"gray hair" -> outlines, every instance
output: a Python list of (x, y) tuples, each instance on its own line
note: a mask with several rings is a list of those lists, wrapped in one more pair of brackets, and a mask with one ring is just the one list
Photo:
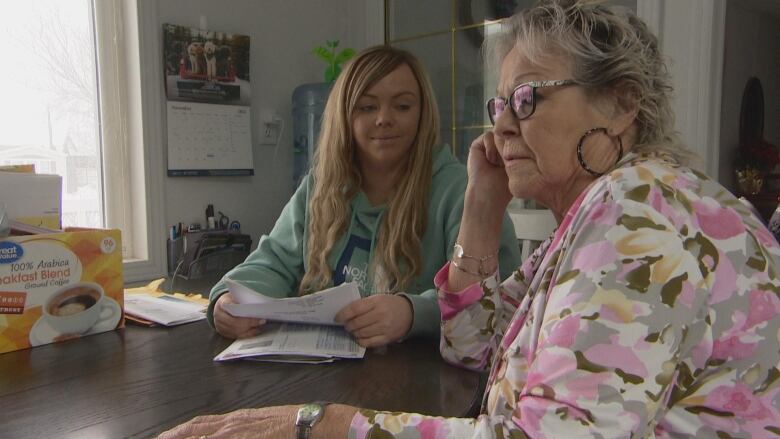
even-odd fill
[(524, 56), (535, 65), (551, 53), (568, 57), (573, 80), (595, 93), (626, 85), (633, 93), (638, 105), (636, 143), (632, 150), (638, 153), (651, 152), (668, 154), (680, 164), (691, 164), (697, 157), (684, 146), (674, 128), (674, 115), (671, 105), (671, 78), (656, 38), (641, 19), (627, 7), (608, 6), (592, 0), (542, 0), (534, 7), (520, 11), (503, 23), (501, 32), (485, 41), (485, 54), (491, 67), (497, 69), (506, 55), (516, 46), (520, 45)]

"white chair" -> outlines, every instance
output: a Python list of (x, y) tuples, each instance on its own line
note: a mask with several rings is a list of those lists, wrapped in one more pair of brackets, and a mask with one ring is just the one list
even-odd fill
[(550, 236), (557, 226), (557, 223), (551, 211), (547, 209), (534, 209), (526, 208), (522, 200), (515, 199), (509, 205), (507, 210), (513, 223), (516, 236), (520, 242), (521, 250), (521, 256), (523, 261), (531, 254), (539, 244)]

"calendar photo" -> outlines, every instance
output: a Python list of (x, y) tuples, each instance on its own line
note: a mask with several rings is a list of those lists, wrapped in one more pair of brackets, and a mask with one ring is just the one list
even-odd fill
[(163, 25), (165, 83), (167, 99), (171, 101), (181, 101), (236, 105), (250, 105), (250, 85), (249, 60), (250, 40), (249, 36), (187, 27), (170, 24)]

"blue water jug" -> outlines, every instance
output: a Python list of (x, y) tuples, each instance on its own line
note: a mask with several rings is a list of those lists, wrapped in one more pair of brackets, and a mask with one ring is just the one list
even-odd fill
[(322, 116), (327, 99), (333, 83), (311, 83), (299, 86), (294, 90), (292, 98), (293, 133), (294, 158), (293, 163), (293, 188), (295, 191), (308, 171), (313, 161), (313, 157), (320, 129)]

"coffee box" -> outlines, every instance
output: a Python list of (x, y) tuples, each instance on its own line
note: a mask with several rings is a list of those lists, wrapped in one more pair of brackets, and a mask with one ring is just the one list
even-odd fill
[(31, 225), (54, 229), (61, 229), (62, 177), (58, 175), (24, 173), (20, 172), (0, 172), (0, 198), (10, 219)]
[(121, 236), (119, 230), (76, 229), (59, 233), (0, 238), (0, 353), (12, 351), (113, 330), (124, 326), (124, 295)]

